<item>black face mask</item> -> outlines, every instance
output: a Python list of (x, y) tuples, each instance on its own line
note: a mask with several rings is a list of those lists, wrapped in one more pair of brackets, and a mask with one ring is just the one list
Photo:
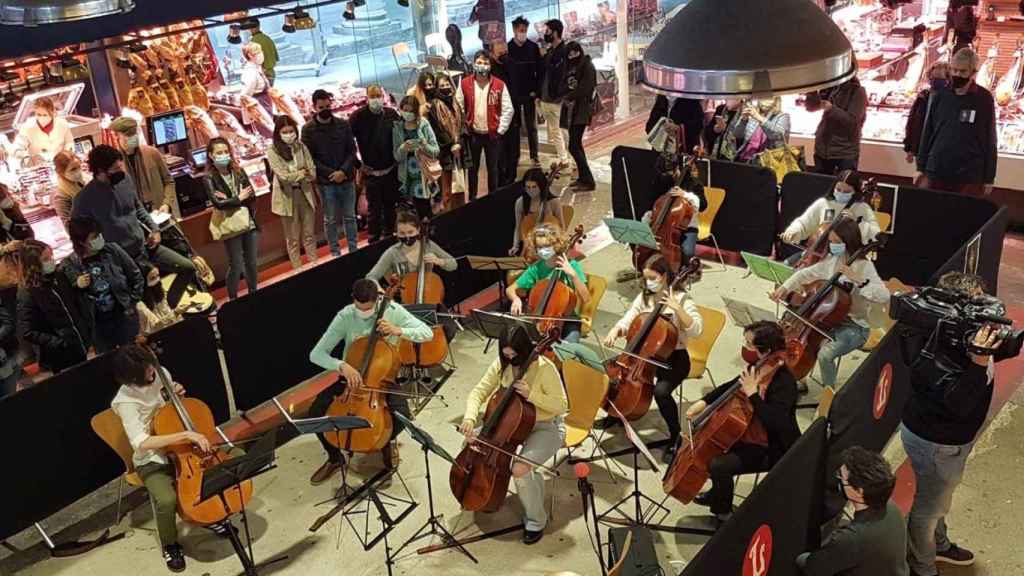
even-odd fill
[(425, 95), (429, 98), (434, 98), (437, 94), (437, 90), (435, 87), (431, 87), (424, 90)]
[(544, 41), (549, 44), (554, 42), (554, 38), (553, 34), (549, 33), (548, 33), (544, 35)]
[(411, 236), (409, 237), (405, 237), (399, 238), (399, 241), (406, 246), (413, 246), (417, 242), (418, 238), (415, 236)]
[(126, 175), (124, 171), (117, 171), (108, 174), (109, 181), (111, 186), (116, 186), (120, 183), (125, 179)]
[(163, 301), (165, 296), (165, 292), (161, 283), (158, 283), (152, 286), (147, 285), (144, 289), (143, 296), (143, 301), (147, 306), (151, 307)]
[(968, 78), (957, 76), (953, 76), (951, 79), (951, 86), (955, 89), (960, 89), (966, 86), (970, 80), (970, 78)]
[(441, 97), (446, 98), (450, 98), (453, 94), (453, 90), (449, 87), (445, 87), (447, 88), (443, 88), (439, 89), (439, 93)]
[(317, 112), (317, 115), (320, 120), (325, 121), (329, 120), (332, 116), (332, 113), (330, 109), (325, 109)]
[(508, 360), (509, 365), (514, 367), (518, 367), (522, 365), (526, 358), (522, 355), (518, 354), (513, 358)]

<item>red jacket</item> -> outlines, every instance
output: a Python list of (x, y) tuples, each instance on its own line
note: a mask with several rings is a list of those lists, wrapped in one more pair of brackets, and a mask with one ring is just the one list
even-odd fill
[[(499, 79), (492, 76), (487, 97), (487, 115), (488, 133), (492, 136), (496, 136), (499, 127), (502, 104), (502, 95), (505, 84)], [(470, 131), (474, 131), (475, 99), (475, 75), (467, 75), (461, 82), (461, 88), (465, 104), (466, 121)]]

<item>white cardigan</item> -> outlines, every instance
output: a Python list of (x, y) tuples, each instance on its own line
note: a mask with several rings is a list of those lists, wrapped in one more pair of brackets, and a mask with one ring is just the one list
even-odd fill
[[(678, 329), (678, 337), (675, 350), (686, 349), (687, 339), (699, 337), (702, 332), (702, 318), (693, 300), (687, 296), (685, 291), (680, 290), (674, 292), (673, 297), (682, 304), (683, 311), (692, 319), (692, 323), (688, 329), (683, 329), (682, 325), (674, 316), (674, 311), (665, 307), (662, 315), (668, 316)], [(615, 326), (624, 336), (633, 322), (640, 314), (652, 312), (661, 296), (651, 296), (648, 303), (644, 303), (643, 293), (636, 296), (631, 306)]]
[(53, 118), (52, 130), (48, 134), (40, 128), (35, 119), (31, 118), (22, 125), (14, 143), (15, 150), (20, 153), (26, 153), (30, 156), (40, 156), (50, 162), (56, 154), (63, 150), (74, 151), (74, 140), (69, 123), (63, 118)]
[[(800, 241), (807, 239), (813, 233), (824, 223), (833, 219), (843, 210), (844, 204), (834, 200), (823, 197), (817, 200), (799, 217), (792, 222), (786, 229), (786, 233), (795, 233)], [(855, 202), (849, 209), (852, 215), (858, 220), (863, 242), (867, 244), (874, 240), (880, 230), (875, 214), (871, 207), (866, 202)], [(832, 210), (831, 219), (826, 220), (827, 210)]]

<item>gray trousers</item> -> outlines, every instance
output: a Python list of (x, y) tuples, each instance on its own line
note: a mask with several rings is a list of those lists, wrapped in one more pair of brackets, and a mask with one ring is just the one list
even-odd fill
[[(564, 444), (566, 432), (563, 417), (558, 417), (552, 420), (537, 423), (520, 451), (521, 456), (535, 462), (544, 463), (550, 461)], [(531, 531), (542, 531), (547, 524), (548, 516), (544, 503), (544, 478), (535, 468), (527, 475), (514, 479), (519, 498), (524, 508), (524, 519), (525, 529)]]

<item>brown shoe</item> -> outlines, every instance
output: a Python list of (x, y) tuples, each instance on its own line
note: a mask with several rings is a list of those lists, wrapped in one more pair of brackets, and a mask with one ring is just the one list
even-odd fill
[(322, 484), (328, 480), (341, 470), (344, 462), (337, 462), (328, 460), (311, 476), (310, 483), (315, 486)]

